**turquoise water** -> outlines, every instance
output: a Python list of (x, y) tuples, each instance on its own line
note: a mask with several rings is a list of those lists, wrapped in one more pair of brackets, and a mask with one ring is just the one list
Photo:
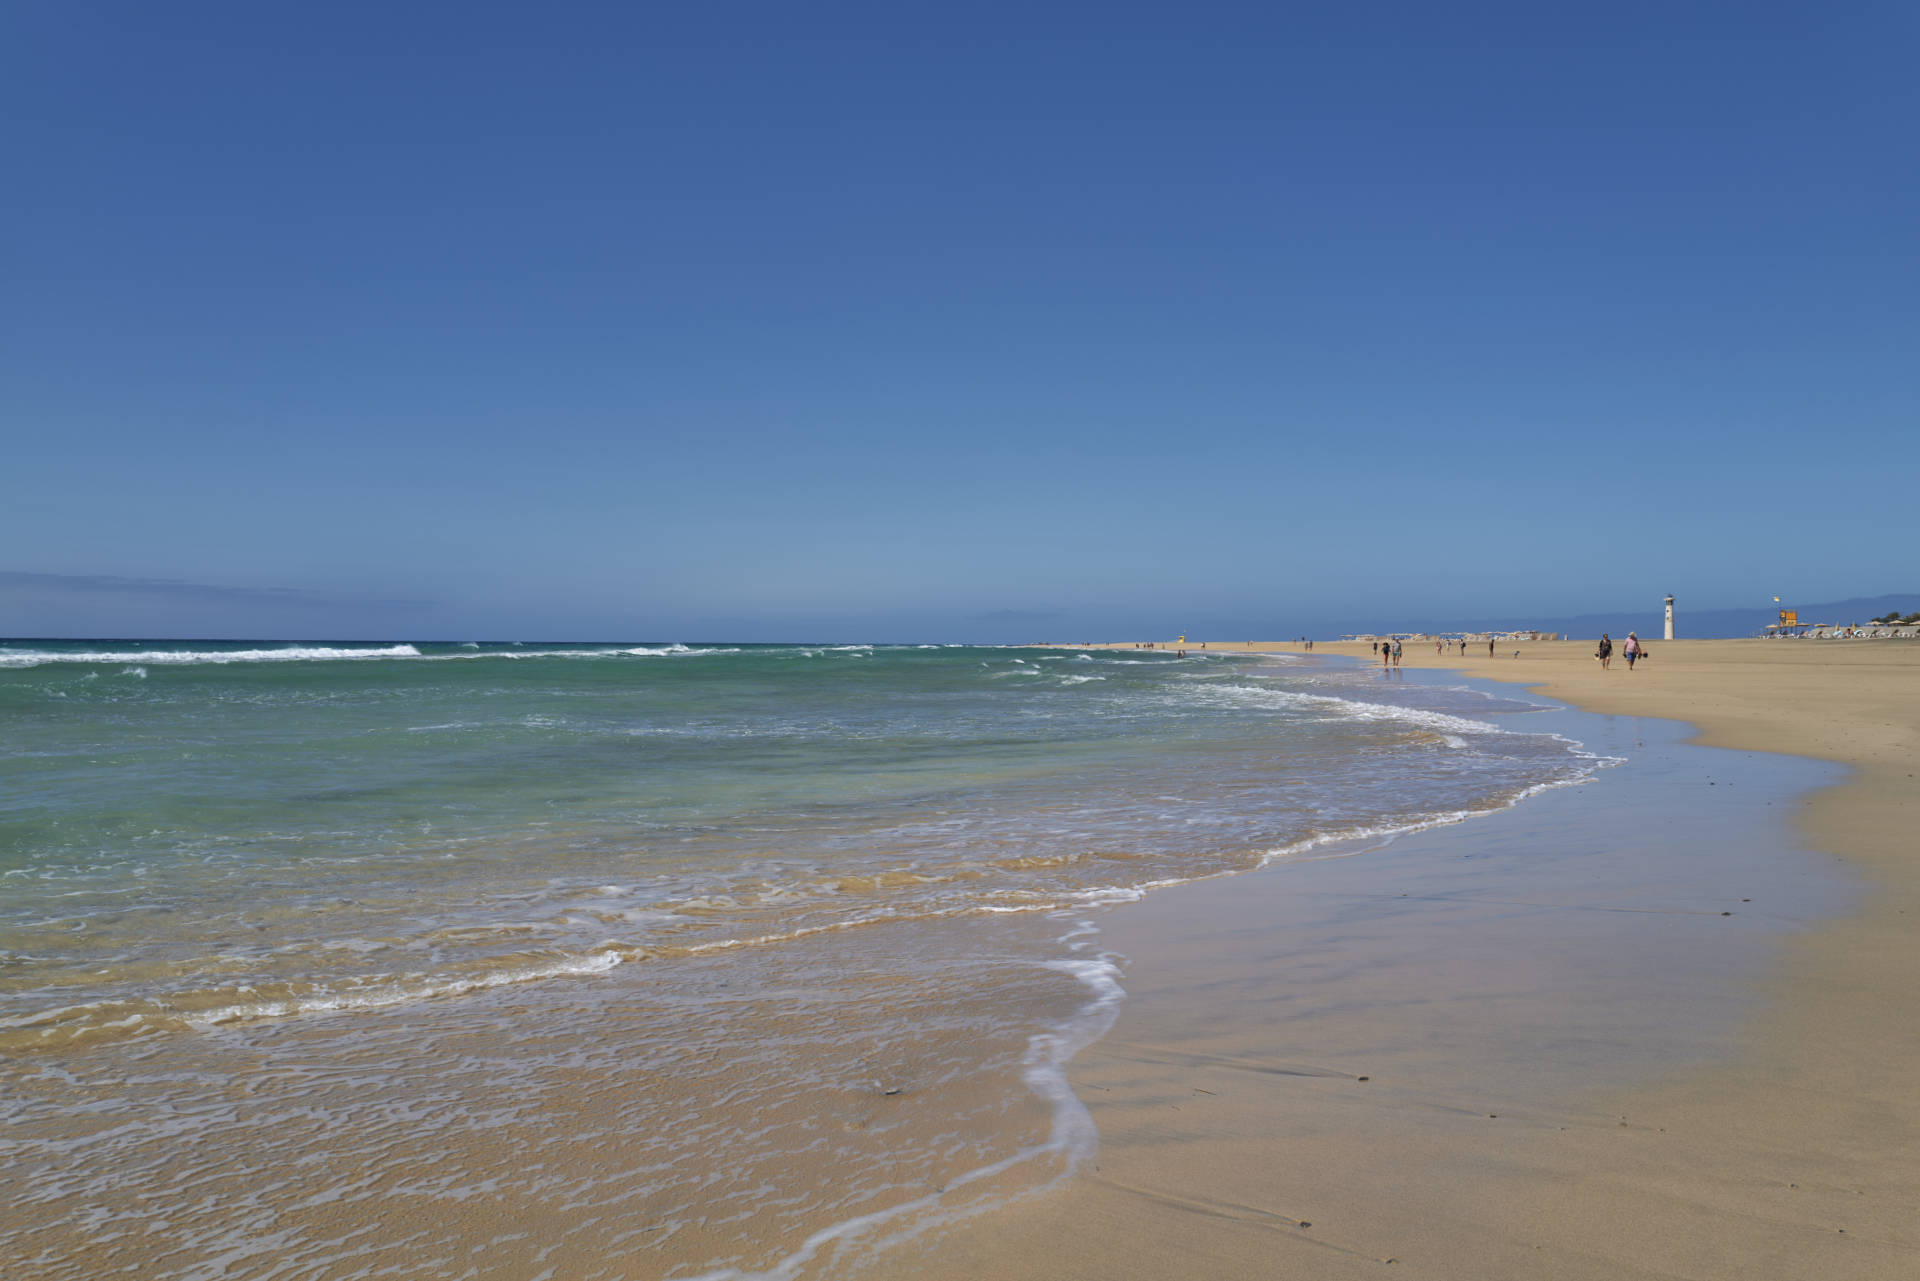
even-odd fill
[(1253, 865), (1357, 833), (1397, 830), (1506, 804), (1534, 787), (1584, 778), (1594, 762), (1565, 739), (1525, 731), (1526, 705), (1477, 693), (1393, 684), (1377, 672), (1227, 654), (865, 646), (325, 644), (18, 641), (0, 649), (0, 1046), (23, 1050), (345, 1007), (384, 1005), (798, 935), (854, 922), (1048, 909)]
[(263, 1276), (839, 1277), (891, 1243), (1049, 1187), (1093, 1153), (1092, 1121), (1066, 1084), (1066, 1064), (1115, 1017), (1125, 961), (1100, 946), (1104, 909), (1187, 880), (1374, 849), (1386, 835), (1464, 819), (1591, 776), (1605, 762), (1546, 727), (1532, 703), (1343, 663), (1222, 653), (946, 647), (12, 641), (0, 647), (0, 1189), (16, 1212), (0, 1228), (0, 1271), (57, 1278)]

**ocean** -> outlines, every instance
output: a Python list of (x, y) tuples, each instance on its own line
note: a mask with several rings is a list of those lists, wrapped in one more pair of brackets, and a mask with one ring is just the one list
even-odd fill
[(908, 645), (75, 641), (0, 641), (0, 1193), (0, 1260), (38, 1276), (249, 1277), (720, 1277), (842, 1275), (890, 1244), (1043, 1189), (1092, 1153), (1097, 1136), (1064, 1080), (1071, 1054), (1103, 1031), (1124, 999), (1123, 962), (1100, 947), (1101, 914), (1162, 887), (1302, 859), (1361, 855), (1397, 834), (1470, 818), (1591, 777), (1608, 761), (1529, 722), (1540, 708), (1516, 697), (1300, 655)]

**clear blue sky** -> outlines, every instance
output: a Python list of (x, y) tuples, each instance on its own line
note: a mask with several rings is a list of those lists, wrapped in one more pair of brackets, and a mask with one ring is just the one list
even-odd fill
[(1704, 608), (1914, 590), (1920, 471), (1920, 12), (1910, 4), (967, 4), (15, 4), (0, 11), (0, 634), (939, 639), (1294, 633), (1313, 627), (1645, 608), (1669, 590)]

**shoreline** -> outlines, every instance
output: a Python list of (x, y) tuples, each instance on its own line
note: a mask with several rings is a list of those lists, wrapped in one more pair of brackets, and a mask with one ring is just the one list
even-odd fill
[[(319, 1001), (51, 1048), (8, 1061), (8, 1189), (22, 1209), (0, 1234), (0, 1252), (66, 1278), (117, 1268), (185, 1276), (216, 1249), (239, 1271), (301, 1266), (317, 1276), (432, 1267), (447, 1250), (480, 1255), (480, 1276), (523, 1277), (552, 1264), (574, 1275), (841, 1275), (867, 1249), (1016, 1197), (1069, 1171), (1094, 1137), (1065, 1065), (1118, 993), (1089, 918), (1170, 879), (1247, 866), (1326, 813), (1328, 830), (1385, 831), (1367, 820), (1459, 812), (1587, 767), (1547, 734), (1469, 744), (1482, 695), (1459, 694), (1369, 717), (1373, 674), (1322, 671), (1312, 685), (1325, 699), (1223, 683), (1223, 701), (1197, 696), (1196, 669), (1292, 669), (1284, 662), (1180, 663), (993, 653), (863, 653), (822, 683), (835, 689), (831, 772), (856, 782), (893, 762), (847, 756), (848, 731), (865, 725), (846, 687), (869, 688), (884, 661), (911, 695), (935, 672), (965, 696), (939, 720), (936, 738), (1019, 745), (980, 754), (965, 778), (929, 788), (926, 774), (773, 827), (764, 811), (712, 838), (737, 854), (769, 842), (786, 862), (726, 862), (722, 891), (742, 884), (768, 895), (698, 900), (599, 858), (592, 825), (530, 827), (536, 893), (515, 898), (508, 921), (565, 927), (513, 935), (508, 965), (541, 964), (537, 982), (466, 983), (434, 1000), (414, 981), (396, 999), (329, 1009)], [(430, 908), (411, 932), (390, 929), (359, 895), (263, 939), (306, 974), (371, 971), (379, 980), (475, 975), (410, 942), (443, 942), (446, 923), (492, 923), (503, 879), (430, 860), (383, 871), (405, 913)], [(485, 695), (475, 713), (389, 718), (437, 732), (543, 712), (610, 666), (514, 665), (546, 707), (493, 706), (503, 682), (474, 667), (342, 666), (195, 672), (197, 658), (120, 688), (196, 716), (209, 686), (282, 672), (280, 688), (330, 679), (359, 692), (459, 676)], [(590, 812), (596, 753), (570, 756), (551, 782)], [(1082, 708), (1094, 719), (1069, 733), (1021, 732), (1016, 717)], [(190, 911), (132, 920), (131, 936), (168, 942), (200, 919)], [(262, 786), (274, 822), (296, 831), (315, 799)], [(374, 942), (335, 970), (306, 964), (313, 939)], [(626, 929), (625, 908), (692, 903), (644, 952), (656, 911)], [(393, 738), (415, 762), (455, 758), (463, 740)], [(690, 658), (665, 671), (759, 674), (746, 657)], [(553, 974), (548, 940), (565, 955), (618, 956), (620, 964)], [(323, 741), (328, 719), (275, 715), (261, 723)], [(271, 925), (275, 912), (227, 917), (214, 939)], [(1114, 712), (1137, 717), (1130, 748), (1105, 742)], [(75, 688), (112, 678), (83, 669), (48, 674)], [(364, 776), (362, 747), (335, 788)], [(1497, 700), (1502, 713), (1528, 720), (1525, 700)], [(791, 711), (761, 698), (753, 716)]]
[[(1897, 984), (1919, 958), (1890, 946), (1869, 957), (1878, 984), (1853, 1003), (1852, 978), (1792, 960), (1888, 897), (1880, 882), (1802, 833), (1802, 815), (1835, 795), (1848, 832), (1862, 817), (1842, 767), (1741, 745), (1822, 697), (1839, 705), (1834, 741), (1888, 775), (1893, 839), (1901, 836), (1920, 670), (1898, 645), (1856, 649), (1838, 673), (1788, 662), (1757, 683), (1748, 668), (1792, 655), (1656, 645), (1683, 663), (1603, 674), (1577, 642), (1441, 663), (1413, 650), (1390, 676), (1336, 645), (1284, 662), (1304, 692), (1399, 693), (1473, 717), (1480, 698), (1504, 731), (1577, 740), (1607, 767), (1587, 786), (1551, 783), (1513, 803), (1344, 842), (1073, 909), (817, 933), (765, 953), (699, 952), (671, 988), (637, 965), (608, 980), (500, 988), (345, 1017), (225, 1024), (189, 1038), (105, 1044), (77, 1077), (48, 1067), (19, 1111), (16, 1177), (18, 1251), (86, 1268), (165, 1242), (88, 1226), (143, 1182), (225, 1187), (193, 1230), (238, 1242), (256, 1263), (334, 1236), (377, 1204), (451, 1248), (493, 1240), (483, 1275), (512, 1275), (531, 1258), (619, 1275), (1011, 1277), (1320, 1276), (1554, 1277), (1765, 1276), (1784, 1257), (1803, 1275), (1908, 1276), (1916, 1262), (1914, 1111)], [(1189, 778), (1230, 830), (1308, 799), (1289, 790), (1334, 758), (1255, 724), (1251, 773), (1158, 737), (1135, 793)], [(234, 1092), (186, 1132), (155, 1128), (85, 1162), (61, 1157), (60, 1107), (92, 1090), (131, 1120), (231, 1079)], [(1863, 1057), (1840, 1083), (1797, 1061), (1751, 1063), (1796, 999), (1837, 1022), (1776, 1032), (1789, 1048)], [(1511, 752), (1479, 753), (1435, 730), (1423, 770), (1461, 785), (1487, 785)], [(270, 1191), (348, 1190), (281, 1205), (269, 1234), (247, 1183), (293, 1152), (302, 1176)], [(1750, 737), (1713, 749), (1671, 709), (1704, 697)], [(1423, 777), (1362, 754), (1357, 779), (1407, 800)], [(727, 1175), (741, 1186), (707, 1197), (709, 1153), (769, 1135)], [(1503, 680), (1590, 702), (1623, 704), (1595, 713), (1520, 698)], [(418, 1252), (414, 1235), (365, 1238), (360, 1262)], [(816, 1199), (751, 1207), (775, 1174)], [(1247, 659), (1299, 646), (1231, 644), (1210, 653)], [(489, 1178), (534, 1156), (540, 1185)], [(259, 1126), (284, 1107), (320, 1128)], [(476, 1108), (492, 1120), (469, 1134), (458, 1122)], [(1839, 1015), (1884, 1025), (1864, 1038)], [(1887, 922), (1898, 946), (1906, 901)]]
[[(1835, 763), (1799, 803), (1757, 816), (1772, 831), (1790, 834), (1802, 864), (1822, 861), (1863, 883), (1858, 903), (1815, 919), (1721, 982), (1740, 1011), (1725, 1039), (1696, 1061), (1639, 1062), (1627, 1083), (1581, 1082), (1546, 1058), (1499, 1133), (1460, 1124), (1464, 1110), (1425, 1087), (1399, 1099), (1378, 1088), (1356, 1103), (1344, 1063), (1268, 1064), (1281, 1090), (1246, 1072), (1208, 1075), (1185, 1055), (1194, 1093), (1175, 1104), (1170, 1076), (1121, 1061), (1146, 1031), (1211, 1038), (1227, 1023), (1248, 1049), (1294, 1044), (1232, 1021), (1270, 1009), (1283, 972), (1232, 974), (1214, 920), (1165, 902), (1137, 906), (1115, 934), (1153, 940), (1153, 963), (1135, 969), (1116, 1029), (1073, 1066), (1073, 1082), (1101, 1126), (1104, 1155), (1050, 1206), (1018, 1207), (981, 1228), (960, 1230), (918, 1258), (880, 1261), (881, 1276), (1374, 1275), (1390, 1260), (1396, 1275), (1447, 1277), (1908, 1277), (1920, 1259), (1920, 1021), (1911, 1011), (1920, 958), (1920, 865), (1908, 856), (1920, 810), (1913, 760), (1920, 745), (1920, 648), (1893, 643), (1809, 647), (1750, 641), (1654, 641), (1645, 667), (1601, 671), (1584, 640), (1511, 645), (1496, 658), (1405, 650), (1405, 667), (1523, 686), (1622, 727), (1656, 718), (1675, 739), (1759, 761), (1783, 757)], [(1507, 977), (1479, 975), (1489, 999), (1456, 1002), (1486, 1042), (1448, 1070), (1499, 1076), (1537, 1031), (1538, 1010), (1500, 1003)], [(1300, 1055), (1357, 1027), (1348, 1010), (1288, 1014)], [(1609, 992), (1627, 1029), (1664, 999), (1657, 972)], [(1298, 643), (1227, 644), (1210, 653), (1302, 652)], [(1365, 644), (1319, 644), (1313, 654), (1369, 658)], [(1331, 1008), (1356, 989), (1342, 976), (1326, 980)], [(1561, 943), (1548, 936), (1524, 945), (1544, 964)], [(1448, 943), (1433, 954), (1440, 965), (1471, 949)], [(1527, 966), (1525, 948), (1506, 956), (1508, 975)]]

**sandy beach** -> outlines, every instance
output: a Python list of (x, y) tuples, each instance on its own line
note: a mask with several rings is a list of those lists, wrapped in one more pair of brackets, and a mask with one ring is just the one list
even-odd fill
[[(885, 1261), (882, 1275), (1023, 1277), (1906, 1278), (1920, 1274), (1920, 866), (1914, 858), (1920, 807), (1920, 645), (1653, 640), (1646, 664), (1602, 671), (1587, 639), (1435, 655), (1431, 643), (1406, 645), (1404, 671), (1441, 668), (1520, 686), (1598, 715), (1586, 724), (1629, 762), (1593, 785), (1538, 797), (1508, 812), (1407, 838), (1358, 859), (1284, 867), (1165, 892), (1107, 922), (1110, 943), (1128, 957), (1128, 1002), (1111, 1034), (1076, 1059), (1071, 1080), (1101, 1130), (1100, 1156), (1069, 1184)], [(1366, 645), (1319, 644), (1315, 654), (1369, 657)], [(1211, 649), (1298, 652), (1299, 646), (1229, 643)]]

